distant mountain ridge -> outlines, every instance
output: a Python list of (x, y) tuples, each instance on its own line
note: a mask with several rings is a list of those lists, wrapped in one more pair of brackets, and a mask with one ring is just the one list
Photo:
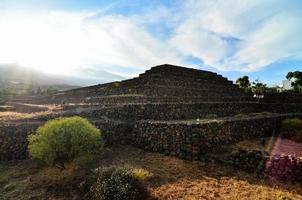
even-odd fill
[(19, 66), (17, 65), (0, 65), (0, 81), (3, 82), (14, 83), (16, 84), (21, 83), (35, 85), (48, 85), (63, 84), (67, 84), (64, 80), (60, 80), (60, 79), (54, 76), (48, 75), (33, 69)]
[(81, 76), (75, 76), (59, 75), (47, 74), (31, 68), (21, 66), (14, 64), (0, 64), (0, 92), (5, 93), (9, 93), (18, 94), (26, 92), (42, 90), (67, 90), (85, 86), (110, 82), (123, 79), (123, 77), (104, 71), (96, 69), (84, 68), (79, 71), (76, 71), (77, 74), (81, 74)]
[(60, 84), (60, 85), (64, 84), (68, 85), (85, 86), (96, 84), (98, 84), (115, 81), (124, 79), (124, 77), (105, 71), (97, 69), (85, 68), (75, 71), (79, 74), (82, 76), (55, 75), (51, 74), (47, 74), (40, 71), (34, 69), (13, 64), (0, 64), (0, 82), (17, 82), (30, 84), (35, 85), (56, 85)]

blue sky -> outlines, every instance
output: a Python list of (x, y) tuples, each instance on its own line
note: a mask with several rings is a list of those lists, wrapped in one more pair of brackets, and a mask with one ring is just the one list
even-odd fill
[(218, 72), (232, 80), (244, 75), (250, 76), (252, 81), (258, 79), (271, 85), (280, 84), (288, 71), (302, 70), (302, 1), (298, 0), (210, 0), (189, 0), (185, 1), (175, 0), (121, 0), (117, 1), (83, 0), (0, 0), (0, 64), (13, 63), (35, 68), (51, 73), (83, 75), (87, 68), (88, 76), (93, 76), (93, 72), (105, 71), (127, 77), (134, 76), (155, 65), (169, 63)]

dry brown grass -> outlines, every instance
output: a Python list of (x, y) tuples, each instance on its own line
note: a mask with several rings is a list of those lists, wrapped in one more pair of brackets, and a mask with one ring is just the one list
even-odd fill
[[(114, 165), (125, 165), (129, 167), (140, 167), (151, 172), (154, 176), (148, 182), (149, 188), (152, 194), (159, 199), (276, 199), (278, 194), (295, 199), (302, 199), (302, 188), (298, 185), (275, 183), (267, 179), (260, 179), (254, 176), (241, 171), (235, 171), (230, 167), (207, 163), (186, 161), (175, 158), (162, 156), (162, 155), (151, 153), (146, 153), (140, 150), (128, 148), (126, 150), (120, 151), (115, 149), (108, 155), (116, 157), (113, 160), (104, 158), (100, 160), (102, 162), (107, 161)], [(104, 163), (99, 163), (99, 165), (104, 165)]]
[(37, 112), (33, 113), (29, 113), (15, 112), (10, 111), (8, 112), (0, 112), (0, 122), (16, 121), (19, 120), (29, 119), (35, 117), (43, 116), (48, 115), (52, 113), (57, 112), (61, 110), (61, 107), (59, 106), (51, 105), (47, 105), (48, 110), (46, 111)]
[[(258, 178), (253, 175), (240, 171), (235, 171), (233, 168), (212, 163), (184, 161), (176, 158), (163, 156), (155, 153), (147, 153), (135, 148), (125, 146), (108, 149), (93, 162), (81, 169), (72, 163), (65, 172), (55, 168), (49, 167), (40, 168), (31, 161), (22, 161), (12, 164), (0, 164), (1, 177), (6, 177), (6, 184), (15, 183), (15, 195), (12, 195), (12, 191), (9, 193), (4, 193), (3, 199), (35, 199), (82, 199), (78, 196), (77, 185), (84, 179), (86, 174), (92, 169), (105, 166), (123, 166), (135, 169), (142, 169), (150, 173), (151, 177), (145, 180), (151, 195), (158, 199), (244, 199), (275, 199), (282, 197), (287, 197), (293, 199), (302, 199), (302, 186), (289, 183), (277, 183), (265, 178)], [(2, 185), (0, 177), (0, 188), (4, 186)]]
[(31, 118), (35, 116), (35, 114), (26, 113), (10, 112), (0, 112), (0, 121), (8, 121), (12, 120), (21, 119)]

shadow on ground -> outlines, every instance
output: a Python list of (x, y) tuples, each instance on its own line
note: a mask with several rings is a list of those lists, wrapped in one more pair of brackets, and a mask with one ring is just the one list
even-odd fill
[(78, 167), (74, 164), (70, 164), (67, 170), (63, 171), (52, 167), (42, 167), (32, 161), (17, 161), (0, 164), (0, 199), (81, 199), (81, 193), (78, 186), (84, 181), (86, 175), (94, 168), (110, 166), (114, 165), (119, 166), (124, 166), (132, 168), (142, 168), (149, 171), (152, 175), (146, 182), (152, 196), (158, 199), (275, 199), (280, 196), (295, 199), (302, 199), (302, 186), (289, 183), (278, 183), (266, 178), (258, 178), (257, 176), (240, 171), (236, 171), (231, 167), (221, 165), (213, 163), (207, 163), (196, 161), (192, 162), (183, 160), (154, 153), (150, 153), (128, 146), (121, 146), (108, 149), (93, 162), (81, 168)]

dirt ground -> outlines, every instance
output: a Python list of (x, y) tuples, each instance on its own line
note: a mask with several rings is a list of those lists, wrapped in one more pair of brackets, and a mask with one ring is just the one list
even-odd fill
[(183, 160), (154, 153), (149, 153), (132, 147), (124, 146), (107, 149), (93, 162), (81, 168), (73, 163), (69, 164), (66, 170), (62, 171), (53, 167), (40, 166), (36, 162), (28, 160), (20, 161), (13, 161), (6, 163), (0, 163), (0, 200), (13, 200), (17, 199), (24, 200), (49, 199), (55, 200), (72, 199), (81, 199), (81, 192), (78, 187), (85, 180), (85, 176), (93, 169), (105, 166), (125, 166), (131, 168), (144, 169), (150, 172), (151, 176), (145, 183), (154, 199), (186, 199), (190, 200), (197, 199), (289, 199), (302, 199), (302, 185), (287, 183), (278, 183), (268, 178), (258, 178), (254, 175), (239, 171), (227, 166), (223, 166), (213, 163), (207, 163), (196, 161), (192, 162)]

